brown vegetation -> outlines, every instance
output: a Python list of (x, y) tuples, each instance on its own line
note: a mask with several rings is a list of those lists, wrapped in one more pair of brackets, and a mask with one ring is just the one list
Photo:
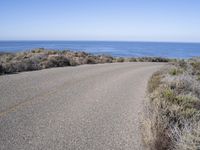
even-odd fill
[(41, 70), (42, 69), (55, 67), (74, 66), (85, 64), (109, 63), (116, 62), (168, 62), (172, 60), (165, 58), (153, 57), (131, 58), (122, 58), (124, 57), (115, 58), (110, 56), (102, 55), (93, 55), (88, 53), (82, 52), (74, 52), (66, 50), (67, 51), (48, 50), (42, 49), (44, 48), (38, 48), (40, 49), (35, 49), (31, 51), (22, 52), (16, 53), (1, 53), (0, 56), (0, 74), (8, 74), (25, 71)]
[(150, 101), (146, 105), (144, 117), (142, 121), (142, 132), (143, 140), (147, 148), (153, 150), (200, 150), (200, 81), (198, 80), (200, 71), (200, 61), (199, 57), (194, 59), (180, 61), (171, 66), (160, 71), (154, 74), (150, 80), (148, 86)]
[(0, 55), (0, 74), (6, 74), (25, 71), (39, 70), (42, 69), (55, 67), (74, 66), (84, 64), (108, 63), (111, 63), (114, 57), (102, 55), (100, 56), (96, 56), (83, 52), (62, 51), (58, 51), (41, 49), (36, 49), (28, 52), (22, 52), (14, 54), (4, 54)]

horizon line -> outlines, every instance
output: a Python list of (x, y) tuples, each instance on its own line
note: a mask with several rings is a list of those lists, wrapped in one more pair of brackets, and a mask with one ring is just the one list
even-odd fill
[(144, 42), (149, 43), (147, 42), (152, 43), (187, 43), (196, 44), (200, 44), (200, 40), (199, 42), (185, 41), (159, 41), (153, 40), (155, 41), (145, 40), (147, 41), (143, 40), (145, 41), (141, 40), (46, 40), (48, 39), (44, 40), (40, 39), (38, 40), (35, 39), (31, 40), (0, 40), (0, 42), (41, 42), (39, 41), (44, 42), (60, 42), (58, 41), (63, 42), (137, 42), (146, 43)]

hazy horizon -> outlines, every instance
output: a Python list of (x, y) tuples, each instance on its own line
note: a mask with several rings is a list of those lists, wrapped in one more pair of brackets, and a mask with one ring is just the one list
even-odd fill
[(137, 0), (107, 0), (97, 1), (87, 0), (83, 1), (79, 0), (70, 1), (60, 0), (56, 1), (48, 0), (38, 1), (40, 0), (28, 0), (30, 1), (23, 0), (13, 1), (7, 0), (9, 1), (0, 1), (0, 18), (1, 22), (0, 35), (0, 41), (113, 41), (148, 42), (167, 42), (200, 43), (200, 32), (199, 28), (200, 24), (200, 9), (199, 11), (200, 1), (196, 0), (189, 1), (185, 0), (181, 0), (173, 1), (174, 0), (165, 1), (155, 0), (157, 1)]
[(50, 41), (55, 42), (131, 42), (135, 43), (133, 42), (138, 43), (181, 43), (179, 44), (184, 43), (182, 44), (186, 43), (190, 44), (189, 43), (193, 44), (197, 43), (195, 44), (200, 44), (200, 41), (193, 41), (195, 42), (189, 41), (157, 41), (159, 40), (155, 41), (140, 41), (134, 40), (136, 41), (132, 40), (52, 40), (54, 39), (48, 40), (44, 40), (46, 39), (40, 40), (41, 39), (33, 40), (35, 39), (27, 40), (22, 39), (18, 40), (0, 40), (0, 42), (44, 42), (42, 41), (47, 42), (52, 42)]

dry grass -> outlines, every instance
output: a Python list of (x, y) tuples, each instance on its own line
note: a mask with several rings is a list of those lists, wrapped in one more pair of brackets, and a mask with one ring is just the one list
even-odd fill
[(200, 124), (199, 120), (197, 123), (195, 120), (195, 122), (191, 124), (192, 123), (185, 122), (185, 125), (183, 129), (181, 130), (177, 127), (176, 127), (172, 129), (173, 133), (172, 135), (176, 138), (174, 139), (178, 139), (174, 147), (174, 149), (181, 150), (199, 150), (200, 148)]
[(151, 93), (155, 90), (160, 86), (162, 77), (162, 73), (160, 72), (156, 72), (149, 81), (148, 87), (148, 91)]
[(150, 101), (146, 102), (145, 113), (143, 116), (142, 125), (142, 135), (144, 144), (148, 149), (153, 150), (200, 150), (200, 83), (198, 80), (198, 71), (200, 64), (197, 59), (192, 59), (187, 61), (181, 61), (170, 67), (153, 75), (149, 82), (148, 87)]

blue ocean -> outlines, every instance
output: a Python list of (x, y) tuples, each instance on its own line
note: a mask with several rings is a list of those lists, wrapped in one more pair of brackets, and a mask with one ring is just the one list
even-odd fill
[(115, 41), (117, 42), (105, 41), (0, 41), (0, 51), (3, 52), (12, 52), (25, 51), (30, 50), (36, 48), (42, 48), (60, 50), (64, 50), (83, 51), (88, 52), (94, 54), (103, 54), (120, 57), (132, 57), (155, 56), (161, 57), (176, 58), (189, 58), (193, 57), (200, 56), (200, 43), (175, 43), (153, 42), (123, 42)]

